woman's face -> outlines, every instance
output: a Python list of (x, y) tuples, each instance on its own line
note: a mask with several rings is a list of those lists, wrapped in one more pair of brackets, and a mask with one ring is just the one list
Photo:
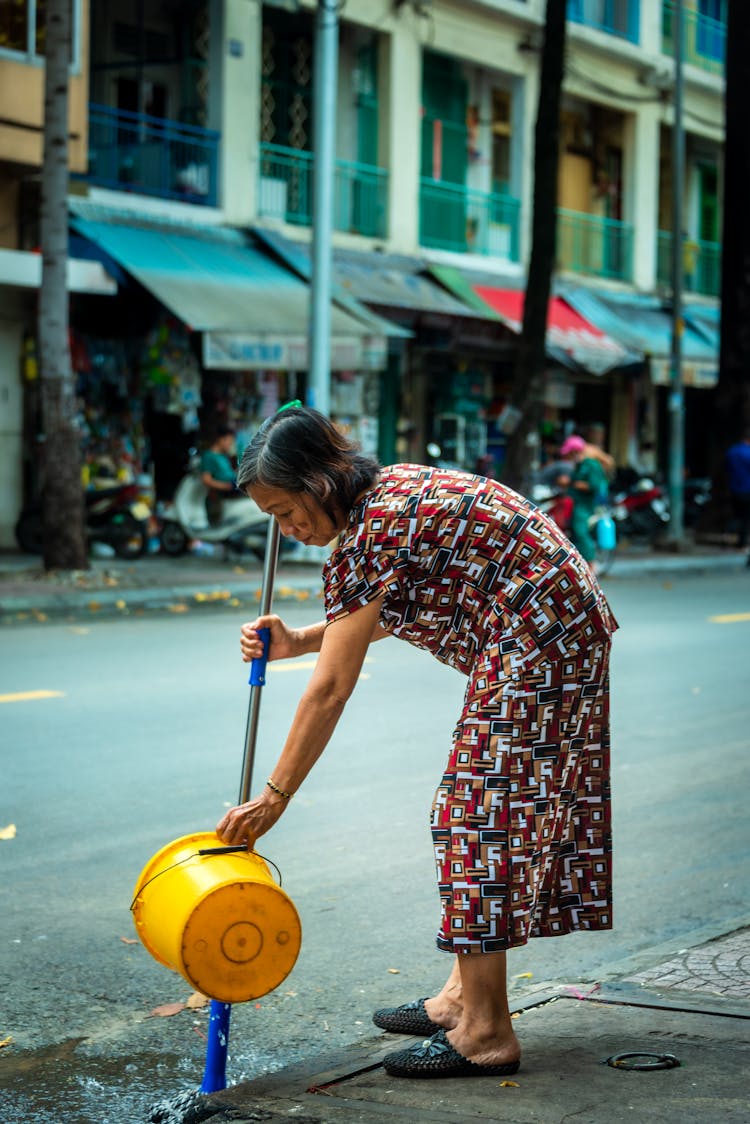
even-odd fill
[(279, 488), (258, 484), (248, 486), (247, 492), (261, 510), (273, 516), (279, 525), (282, 535), (293, 538), (306, 545), (326, 546), (337, 534), (340, 529), (330, 518), (313, 497), (304, 493), (291, 493)]

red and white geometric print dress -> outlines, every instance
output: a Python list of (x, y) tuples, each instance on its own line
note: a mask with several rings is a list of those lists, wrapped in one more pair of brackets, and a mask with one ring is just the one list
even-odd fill
[(523, 944), (531, 937), (610, 928), (612, 872), (609, 772), (609, 649), (616, 624), (589, 568), (555, 523), (516, 493), (494, 481), (455, 471), (405, 464), (384, 468), (378, 483), (356, 504), (324, 571), (326, 618), (335, 621), (385, 593), (380, 622), (389, 633), (427, 650), (468, 677), (463, 709), (456, 727), (448, 763), (433, 802), (432, 825), (442, 916), (437, 947), (455, 953), (492, 952)]

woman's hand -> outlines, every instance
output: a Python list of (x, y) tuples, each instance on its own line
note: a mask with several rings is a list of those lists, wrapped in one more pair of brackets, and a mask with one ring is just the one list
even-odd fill
[(257, 838), (266, 833), (278, 820), (288, 804), (288, 800), (273, 793), (269, 790), (264, 790), (262, 794), (245, 803), (229, 810), (215, 828), (221, 840), (228, 845), (238, 845), (246, 842), (249, 849), (253, 849)]
[(302, 638), (299, 630), (290, 629), (277, 615), (265, 615), (241, 626), (240, 648), (243, 662), (250, 662), (263, 656), (263, 645), (257, 629), (264, 628), (270, 629), (270, 636), (268, 660), (276, 660), (295, 657), (303, 653)]

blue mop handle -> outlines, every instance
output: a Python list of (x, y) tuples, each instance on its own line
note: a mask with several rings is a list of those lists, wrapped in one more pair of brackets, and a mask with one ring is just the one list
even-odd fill
[(210, 1006), (206, 1060), (203, 1079), (199, 1092), (207, 1094), (226, 1089), (226, 1068), (231, 1004), (212, 999)]
[[(212, 1093), (226, 1088), (226, 1069), (231, 1011), (231, 1004), (212, 999), (210, 1009), (206, 1062), (203, 1080), (200, 1089), (200, 1093)], [(251, 662), (249, 682), (251, 687), (244, 755), (240, 788), (240, 804), (248, 799), (253, 767), (261, 691), (257, 689), (265, 685), (265, 674), (269, 651), (270, 629), (258, 629), (263, 645), (263, 655)], [(270, 612), (273, 587), (279, 550), (280, 534), (278, 523), (273, 518), (269, 520), (260, 607), (262, 616)]]
[(265, 677), (268, 658), (270, 638), (270, 628), (265, 627), (257, 630), (258, 635), (263, 645), (263, 655), (251, 661), (250, 675), (248, 681), (250, 686), (259, 687), (265, 686), (266, 679)]

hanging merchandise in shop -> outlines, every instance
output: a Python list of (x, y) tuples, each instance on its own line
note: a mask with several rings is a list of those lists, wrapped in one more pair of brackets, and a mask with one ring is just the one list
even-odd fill
[(199, 410), (202, 403), (201, 394), (201, 372), (199, 364), (191, 349), (190, 337), (181, 322), (164, 314), (145, 340), (141, 365), (143, 380), (143, 392), (150, 397), (155, 411), (178, 416), (184, 434), (200, 429)]

